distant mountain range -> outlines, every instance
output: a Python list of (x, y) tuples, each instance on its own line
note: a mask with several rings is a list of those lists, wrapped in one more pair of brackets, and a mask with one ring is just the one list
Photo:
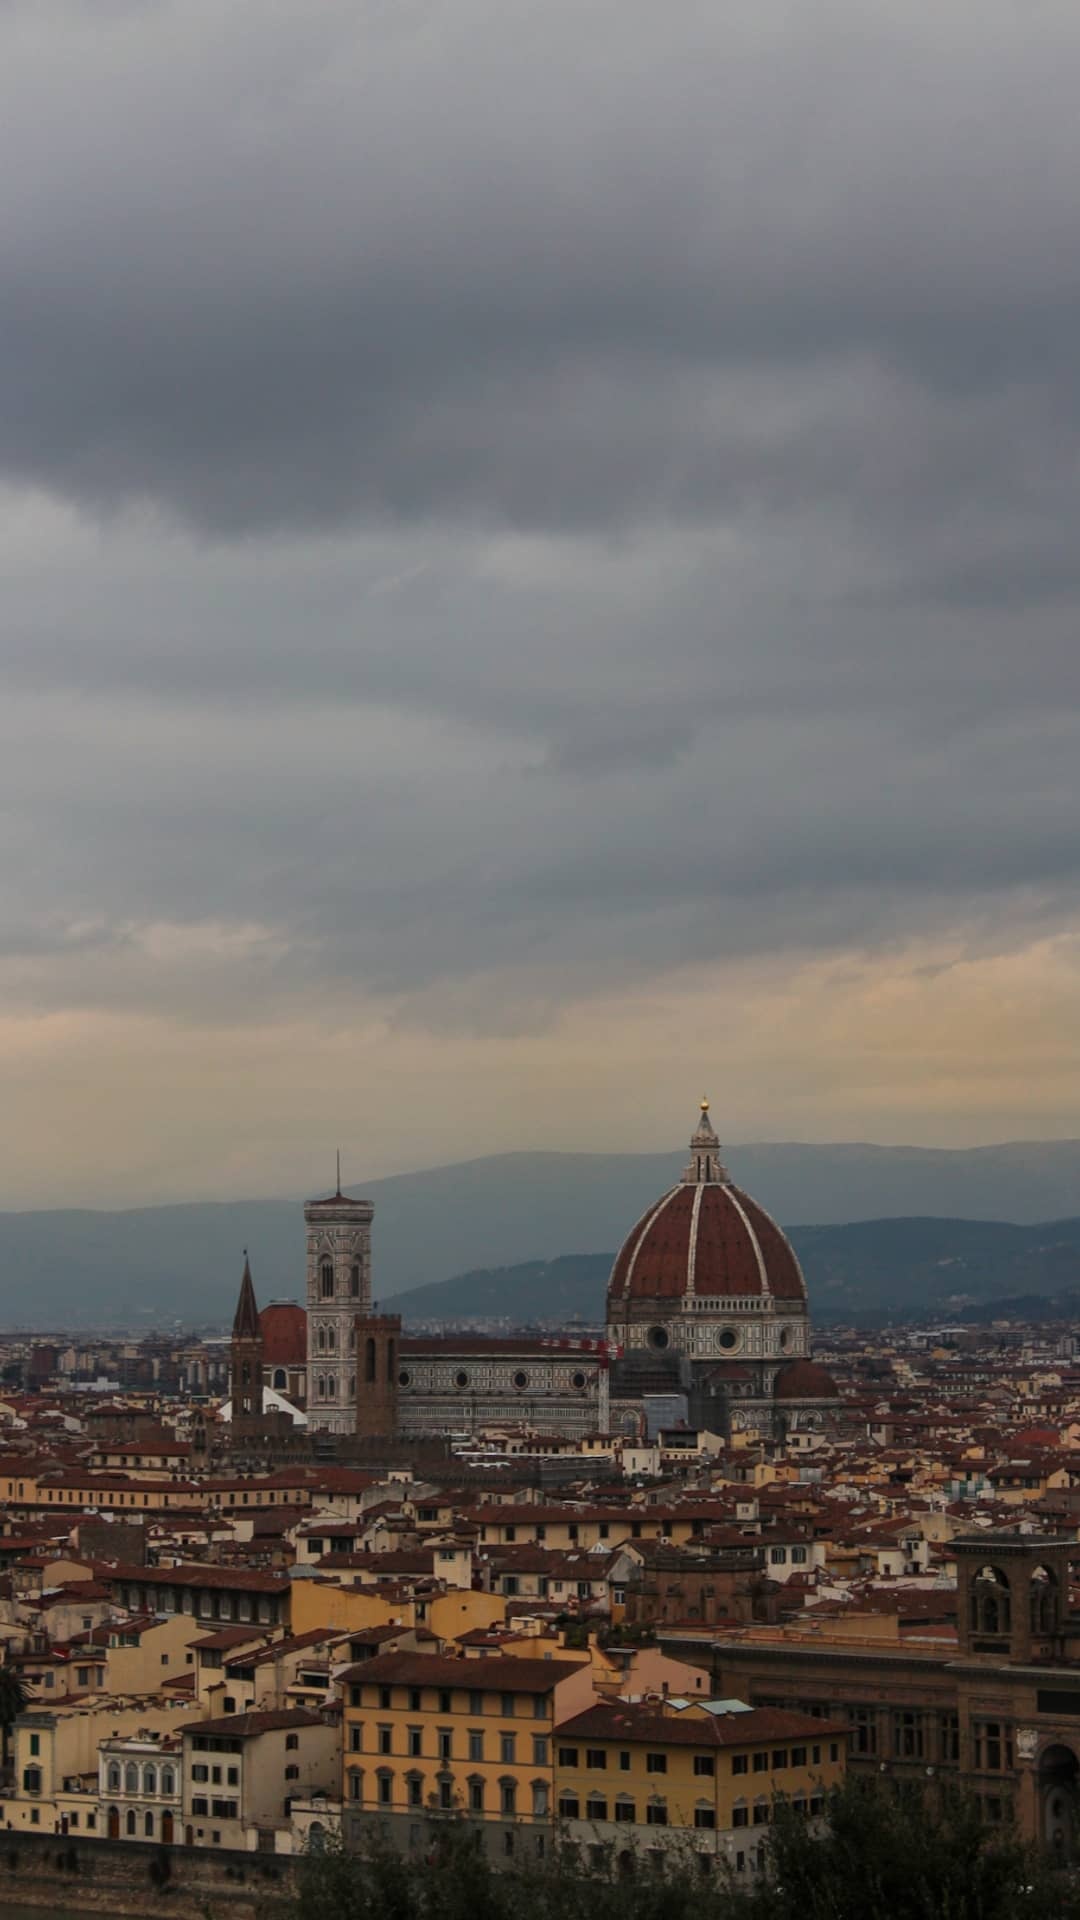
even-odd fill
[[(1049, 1249), (1080, 1215), (1080, 1141), (1019, 1143), (968, 1150), (769, 1144), (726, 1148), (733, 1175), (783, 1223), (791, 1224), (820, 1311), (850, 1311), (867, 1287), (877, 1300), (910, 1282), (918, 1299), (965, 1291), (979, 1265), (950, 1271), (941, 1261), (974, 1259), (972, 1234), (1012, 1245), (986, 1223), (1065, 1222), (1039, 1232)], [(303, 1222), (299, 1200), (183, 1204), (116, 1212), (62, 1209), (0, 1214), (0, 1325), (71, 1329), (226, 1324), (232, 1314), (245, 1246), (250, 1250), (259, 1300), (303, 1295)], [(594, 1300), (611, 1255), (645, 1207), (677, 1178), (685, 1155), (679, 1149), (665, 1155), (508, 1154), (351, 1186), (373, 1199), (376, 1291), (382, 1300), (475, 1272), (494, 1273), (524, 1262), (548, 1271), (541, 1287), (550, 1309), (553, 1283), (577, 1297), (562, 1258), (569, 1246), (588, 1258)], [(1008, 1286), (1013, 1293), (1043, 1290), (1057, 1254), (1022, 1253), (1035, 1267), (1015, 1272)], [(940, 1226), (961, 1236), (932, 1250), (927, 1235)], [(983, 1251), (977, 1261), (1005, 1259)], [(536, 1310), (516, 1304), (518, 1316)]]
[[(813, 1310), (818, 1321), (880, 1318), (892, 1313), (938, 1311), (964, 1313), (974, 1306), (982, 1318), (990, 1317), (1010, 1295), (1019, 1309), (1036, 1299), (1045, 1312), (1049, 1295), (1066, 1315), (1072, 1288), (1080, 1295), (1080, 1218), (1033, 1226), (980, 1221), (900, 1218), (837, 1226), (794, 1226), (789, 1231), (806, 1277)], [(441, 1283), (403, 1292), (393, 1303), (407, 1321), (440, 1319), (448, 1322), (507, 1318), (516, 1322), (597, 1322), (603, 1318), (605, 1290), (613, 1255), (580, 1255), (465, 1273)]]

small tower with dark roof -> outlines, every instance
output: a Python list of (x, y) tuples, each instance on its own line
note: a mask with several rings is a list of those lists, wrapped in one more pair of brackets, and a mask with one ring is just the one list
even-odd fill
[(237, 1432), (241, 1422), (252, 1428), (261, 1424), (263, 1411), (263, 1336), (255, 1296), (249, 1260), (245, 1249), (244, 1268), (231, 1339), (230, 1372), (230, 1390), (233, 1430)]

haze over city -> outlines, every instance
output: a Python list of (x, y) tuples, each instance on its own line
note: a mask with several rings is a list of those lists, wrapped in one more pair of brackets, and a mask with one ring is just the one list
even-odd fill
[(1080, 1045), (1078, 498), (1080, 319), (1075, 81), (1080, 15), (1067, 4), (725, 5), (454, 0), (454, 5), (52, 2), (6, 5), (0, 17), (0, 559), (5, 587), (1, 665), (0, 1206), (115, 1205), (322, 1189), (340, 1142), (350, 1179), (514, 1149), (682, 1150), (689, 1104), (708, 1093), (722, 1139), (971, 1143), (1075, 1136)]

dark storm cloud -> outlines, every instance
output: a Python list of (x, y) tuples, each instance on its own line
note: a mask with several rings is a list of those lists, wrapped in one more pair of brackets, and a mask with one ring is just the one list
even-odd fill
[(136, 9), (15, 9), (4, 29), (0, 454), (8, 470), (98, 508), (149, 497), (211, 532), (449, 516), (564, 529), (790, 510), (825, 496), (895, 520), (906, 504), (918, 519), (960, 484), (1019, 504), (1074, 451), (1080, 272), (1075, 184), (1080, 145), (1071, 96), (1080, 29), (1069, 6), (917, 5), (874, 23), (855, 5), (656, 8), (640, 0), (534, 5), (219, 7), (187, 3)]
[(368, 987), (440, 1010), (439, 989), (485, 975), (469, 1017), (485, 1022), (680, 965), (774, 950), (866, 947), (959, 926), (980, 949), (1070, 922), (1080, 901), (1076, 808), (1080, 472), (1080, 128), (1073, 101), (1080, 21), (1072, 5), (821, 6), (483, 3), (57, 5), (0, 9), (0, 560), (5, 584), (0, 727), (0, 955), (11, 1005), (149, 1006), (232, 1021), (288, 998)]

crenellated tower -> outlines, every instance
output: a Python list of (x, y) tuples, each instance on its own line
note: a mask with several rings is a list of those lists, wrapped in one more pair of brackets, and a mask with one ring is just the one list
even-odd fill
[(356, 1429), (356, 1317), (371, 1313), (371, 1252), (372, 1202), (342, 1194), (339, 1169), (335, 1194), (305, 1204), (308, 1380), (307, 1405), (310, 1429), (348, 1434)]

